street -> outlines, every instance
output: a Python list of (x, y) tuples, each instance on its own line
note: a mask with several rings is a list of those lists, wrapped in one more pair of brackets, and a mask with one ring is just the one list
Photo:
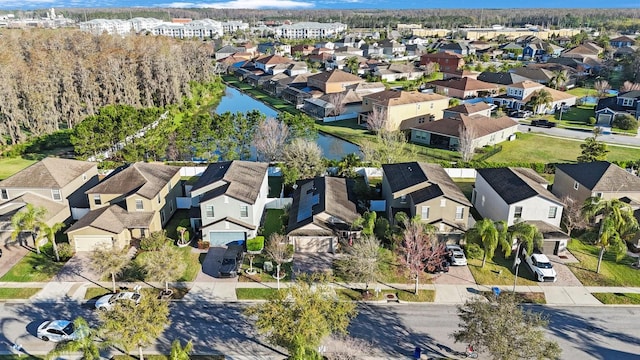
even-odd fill
[[(372, 305), (364, 304), (359, 306), (359, 314), (350, 327), (351, 335), (371, 343), (370, 351), (364, 358), (377, 359), (410, 358), (414, 346), (424, 348), (423, 357), (454, 356), (446, 350), (463, 351), (466, 344), (455, 344), (449, 334), (456, 330), (458, 323), (455, 306), (426, 304), (388, 304)], [(186, 341), (192, 338), (196, 353), (203, 354), (223, 353), (231, 358), (262, 359), (284, 359), (287, 355), (280, 349), (274, 348), (260, 338), (242, 313), (245, 304), (229, 303), (174, 302), (171, 307), (171, 324), (156, 345), (146, 351), (168, 353), (172, 341), (177, 338)], [(544, 312), (550, 319), (549, 335), (558, 341), (563, 350), (562, 359), (637, 359), (640, 352), (640, 338), (637, 334), (640, 307), (553, 307), (531, 306), (530, 309)], [(79, 304), (75, 302), (50, 303), (0, 304), (1, 343), (0, 354), (7, 354), (14, 343), (19, 343), (27, 354), (43, 354), (53, 348), (53, 344), (42, 341), (34, 336), (37, 327), (46, 319), (72, 319), (76, 316), (84, 316), (91, 324), (96, 322), (95, 311), (90, 304)], [(444, 345), (443, 350), (438, 349), (438, 344)]]
[[(569, 129), (561, 128), (547, 128), (531, 126), (524, 124), (519, 124), (517, 130), (523, 133), (530, 132), (545, 134), (546, 135), (569, 139), (582, 140), (593, 136), (593, 132), (586, 130), (585, 131)], [(606, 143), (612, 145), (625, 146), (640, 147), (640, 137), (636, 136), (614, 135), (615, 134), (605, 135), (598, 135), (598, 140)]]

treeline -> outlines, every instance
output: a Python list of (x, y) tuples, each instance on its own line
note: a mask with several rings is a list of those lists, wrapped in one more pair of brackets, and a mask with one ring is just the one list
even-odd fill
[(4, 30), (0, 31), (0, 114), (0, 145), (15, 144), (29, 138), (76, 126), (86, 117), (97, 113), (98, 109), (108, 104), (126, 104), (136, 108), (147, 107), (163, 107), (169, 104), (180, 103), (185, 95), (189, 94), (189, 81), (208, 82), (214, 72), (211, 57), (213, 49), (207, 44), (196, 41), (182, 41), (164, 37), (148, 37), (144, 36), (120, 37), (104, 35), (96, 36), (70, 29), (46, 30)]

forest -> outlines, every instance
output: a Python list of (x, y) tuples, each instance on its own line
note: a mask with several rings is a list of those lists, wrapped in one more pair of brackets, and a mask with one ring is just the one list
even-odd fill
[(180, 104), (190, 92), (190, 82), (209, 82), (214, 70), (211, 57), (214, 50), (210, 44), (197, 41), (183, 41), (165, 37), (138, 36), (134, 37), (96, 36), (71, 29), (47, 30), (32, 29), (26, 30), (1, 29), (0, 34), (0, 81), (3, 85), (0, 89), (0, 145), (20, 143), (28, 138), (50, 133), (62, 129), (71, 129), (88, 116), (97, 114), (99, 109), (110, 104), (128, 105), (135, 108), (164, 107), (170, 104)]

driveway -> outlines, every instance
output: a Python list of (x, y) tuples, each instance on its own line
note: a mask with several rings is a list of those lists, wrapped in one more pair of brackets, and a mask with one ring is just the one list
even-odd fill
[[(78, 252), (70, 259), (69, 259), (54, 278), (54, 281), (75, 282), (101, 282), (101, 276), (91, 269), (91, 252)], [(136, 252), (135, 247), (131, 247), (127, 255), (132, 259)], [(106, 280), (110, 282), (110, 279)]]
[(226, 247), (210, 247), (203, 262), (201, 270), (197, 276), (194, 282), (237, 282), (238, 278), (218, 278), (219, 271), (225, 251), (226, 251)]
[(10, 232), (0, 232), (0, 239), (2, 254), (0, 258), (0, 277), (4, 276), (7, 272), (27, 254), (30, 250), (25, 247), (20, 245), (16, 242), (10, 240)]
[[(555, 255), (547, 255), (557, 273), (557, 282), (539, 282), (539, 286), (582, 286), (581, 282), (577, 278), (569, 268), (567, 264), (579, 262), (569, 251), (565, 251), (561, 256)], [(527, 272), (527, 278), (533, 281), (534, 277), (527, 263), (523, 261), (520, 270)]]
[(449, 266), (449, 273), (433, 274), (431, 278), (433, 284), (461, 285), (476, 285), (475, 280), (468, 266)]
[(332, 265), (336, 255), (329, 253), (301, 253), (299, 252), (294, 254), (293, 269), (294, 276), (301, 273), (321, 273), (332, 272)]

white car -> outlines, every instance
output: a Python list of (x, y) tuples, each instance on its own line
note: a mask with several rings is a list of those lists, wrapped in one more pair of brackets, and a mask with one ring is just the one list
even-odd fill
[(447, 258), (451, 265), (456, 266), (463, 266), (467, 265), (467, 260), (463, 250), (457, 245), (446, 245), (447, 254)]
[(137, 292), (121, 292), (113, 294), (108, 294), (101, 297), (96, 301), (95, 306), (98, 310), (105, 310), (103, 311), (111, 310), (116, 302), (124, 300), (129, 300), (133, 301), (137, 304), (139, 304), (141, 299), (141, 294)]
[(64, 320), (53, 320), (49, 321), (46, 321), (37, 328), (37, 337), (45, 341), (59, 342), (77, 340), (86, 336), (87, 332), (82, 329), (76, 329), (72, 321)]
[(542, 254), (535, 254), (526, 257), (526, 261), (538, 281), (543, 282), (555, 282), (557, 279), (557, 274), (550, 261), (546, 255)]

